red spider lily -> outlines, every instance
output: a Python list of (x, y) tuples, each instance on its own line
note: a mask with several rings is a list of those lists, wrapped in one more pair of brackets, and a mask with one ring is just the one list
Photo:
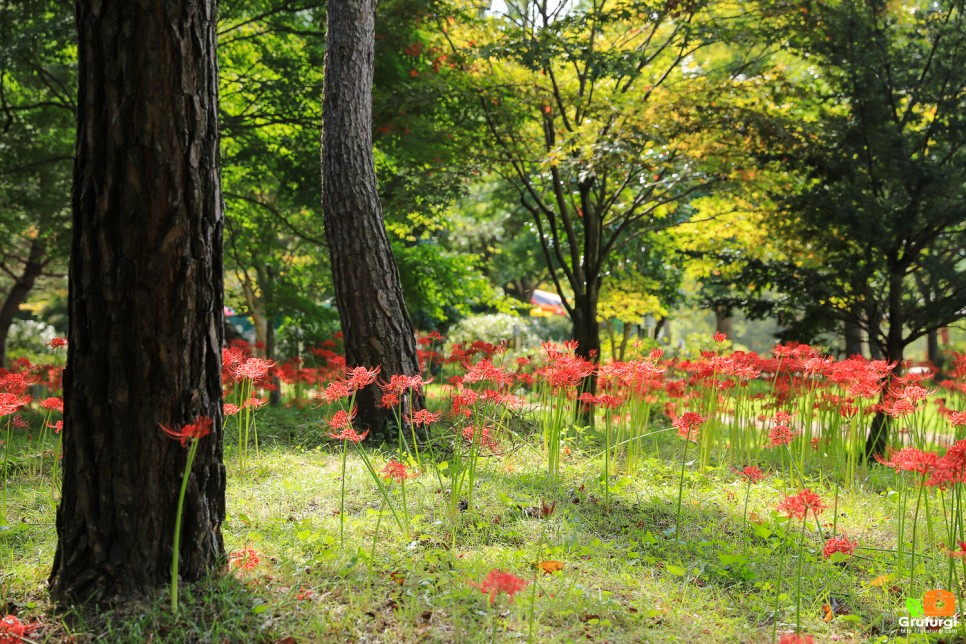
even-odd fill
[(794, 431), (788, 426), (783, 424), (779, 424), (770, 430), (769, 435), (769, 445), (772, 447), (777, 447), (790, 444), (799, 434), (799, 432)]
[(947, 553), (949, 557), (954, 558), (962, 559), (966, 558), (966, 542), (962, 541), (957, 542), (959, 546), (959, 550), (948, 550)]
[(606, 394), (598, 395), (594, 395), (586, 392), (578, 396), (578, 400), (588, 407), (601, 406), (610, 409), (614, 409), (622, 405), (624, 401), (620, 398), (616, 396)]
[(48, 424), (47, 427), (53, 429), (55, 434), (60, 434), (63, 428), (63, 420), (59, 420), (52, 424)]
[(466, 371), (464, 375), (464, 382), (471, 382), (488, 381), (498, 385), (511, 384), (514, 378), (513, 375), (500, 368), (493, 365), (489, 359), (484, 358), (475, 364), (463, 364)]
[(56, 349), (66, 347), (68, 343), (67, 339), (62, 337), (56, 337), (50, 340), (48, 344), (51, 349)]
[(717, 332), (713, 335), (713, 339), (715, 343), (720, 344), (727, 340), (727, 335), (721, 332)]
[(54, 397), (48, 397), (40, 403), (41, 407), (48, 410), (60, 412), (62, 413), (64, 409), (64, 404), (62, 398)]
[(385, 395), (391, 395), (400, 396), (406, 393), (410, 390), (420, 391), (424, 385), (432, 382), (432, 378), (423, 382), (421, 376), (417, 375), (393, 374), (388, 382), (380, 383), (380, 387)]
[(247, 548), (242, 550), (233, 552), (228, 556), (228, 565), (230, 569), (240, 568), (246, 570), (252, 570), (261, 562), (258, 553), (253, 549)]
[(453, 415), (468, 417), (472, 414), (470, 407), (478, 401), (479, 395), (473, 390), (469, 389), (465, 389), (457, 394), (453, 395), (451, 399)]
[(751, 466), (747, 466), (738, 473), (749, 483), (757, 483), (763, 480), (764, 476), (763, 472), (759, 468)]
[(916, 412), (916, 406), (914, 401), (907, 399), (900, 399), (888, 398), (881, 404), (881, 411), (893, 418), (897, 418), (912, 414)]
[(243, 362), (237, 363), (232, 367), (231, 372), (232, 376), (237, 380), (247, 379), (253, 381), (264, 379), (268, 374), (269, 370), (276, 365), (276, 362), (255, 357), (249, 357)]
[(227, 417), (232, 416), (239, 413), (240, 409), (237, 405), (230, 403), (223, 403), (223, 415)]
[(804, 519), (811, 510), (816, 516), (822, 512), (825, 508), (821, 501), (820, 497), (809, 489), (806, 489), (796, 495), (792, 495), (785, 498), (777, 507), (778, 511), (783, 513), (790, 518)]
[(951, 426), (955, 428), (958, 427), (962, 427), (966, 426), (966, 411), (959, 411), (950, 413), (947, 418)]
[(472, 443), (477, 437), (480, 444), (484, 447), (495, 453), (499, 451), (500, 447), (499, 443), (492, 437), (489, 427), (482, 427), (477, 433), (477, 428), (473, 425), (469, 425), (462, 430), (462, 435), (464, 439)]
[(398, 482), (402, 482), (409, 478), (414, 478), (419, 475), (415, 472), (408, 471), (406, 465), (396, 460), (390, 460), (381, 471), (384, 478)]
[(378, 375), (381, 369), (379, 366), (369, 369), (363, 366), (358, 366), (353, 368), (346, 368), (345, 373), (345, 379), (350, 391), (357, 391), (366, 387), (376, 381)]
[(697, 442), (698, 431), (701, 424), (705, 422), (706, 418), (695, 412), (689, 411), (684, 413), (673, 421), (672, 425), (678, 429), (678, 436), (692, 442)]
[(933, 468), (933, 474), (927, 482), (928, 486), (938, 486), (944, 489), (949, 483), (961, 483), (966, 482), (966, 438), (953, 444), (942, 457), (938, 458)]
[(525, 588), (529, 582), (516, 576), (511, 573), (496, 569), (491, 571), (481, 584), (470, 583), (474, 587), (479, 588), (482, 593), (489, 595), (489, 603), (493, 604), (497, 595), (503, 593), (507, 594), (511, 602), (513, 601), (513, 596)]
[(260, 408), (268, 403), (268, 398), (261, 399), (256, 397), (252, 397), (245, 401), (243, 406), (246, 408), (250, 408), (256, 410)]
[(779, 644), (814, 644), (814, 639), (812, 635), (795, 633), (793, 634), (784, 634), (779, 640)]
[(925, 452), (915, 447), (908, 447), (897, 450), (889, 450), (888, 457), (888, 461), (876, 453), (875, 459), (881, 464), (896, 470), (897, 471), (912, 471), (924, 474), (935, 467), (939, 459), (937, 453)]
[(390, 392), (382, 395), (378, 406), (387, 409), (393, 409), (401, 404), (401, 397), (399, 394)]
[(332, 403), (342, 399), (351, 395), (352, 391), (346, 382), (341, 380), (330, 383), (317, 397), (327, 403)]
[(826, 541), (823, 550), (823, 557), (828, 560), (834, 553), (839, 552), (851, 556), (857, 546), (857, 542), (852, 541), (845, 537), (832, 537)]
[(351, 427), (354, 418), (357, 412), (357, 408), (353, 407), (351, 411), (339, 410), (329, 419), (327, 424), (332, 428), (336, 430), (342, 430)]
[(19, 644), (20, 642), (27, 641), (25, 637), (30, 634), (37, 627), (36, 623), (26, 623), (22, 621), (14, 615), (6, 615), (0, 619), (0, 644)]
[(419, 426), (427, 426), (440, 420), (442, 415), (439, 413), (434, 413), (426, 409), (422, 409), (417, 411), (410, 416), (409, 421), (412, 425)]
[(12, 424), (15, 428), (22, 429), (28, 429), (29, 425), (24, 418), (20, 414), (16, 414), (12, 420)]
[(345, 428), (339, 433), (330, 433), (326, 435), (333, 440), (340, 440), (358, 444), (367, 437), (369, 430), (367, 430), (361, 434), (359, 434), (350, 426)]
[(20, 371), (18, 372), (8, 373), (0, 379), (0, 389), (13, 394), (21, 394), (31, 386), (39, 382), (39, 378), (31, 374)]
[(180, 440), (182, 447), (186, 446), (189, 440), (198, 440), (211, 433), (213, 421), (209, 418), (204, 416), (199, 416), (191, 423), (185, 425), (179, 430), (173, 430), (162, 424), (160, 426), (163, 432), (173, 439)]

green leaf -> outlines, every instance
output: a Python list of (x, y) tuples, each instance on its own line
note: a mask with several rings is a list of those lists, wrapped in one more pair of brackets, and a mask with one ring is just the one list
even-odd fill
[(675, 576), (682, 577), (686, 575), (687, 573), (686, 569), (682, 567), (670, 564), (667, 564), (665, 567), (668, 572)]

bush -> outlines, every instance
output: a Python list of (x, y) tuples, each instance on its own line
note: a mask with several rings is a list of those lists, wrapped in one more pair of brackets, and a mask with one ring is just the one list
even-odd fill
[(448, 337), (449, 347), (457, 343), (466, 345), (476, 340), (480, 340), (493, 344), (506, 341), (512, 350), (515, 345), (515, 328), (519, 341), (519, 350), (538, 349), (542, 342), (549, 340), (560, 341), (571, 338), (571, 321), (562, 315), (549, 318), (535, 318), (523, 317), (502, 313), (469, 316), (460, 321), (449, 330)]

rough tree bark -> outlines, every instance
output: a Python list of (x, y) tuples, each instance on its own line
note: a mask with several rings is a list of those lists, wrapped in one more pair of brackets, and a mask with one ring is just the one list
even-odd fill
[(4, 367), (6, 363), (6, 347), (10, 329), (21, 305), (26, 301), (37, 280), (41, 275), (49, 260), (46, 256), (46, 248), (42, 239), (38, 237), (32, 240), (28, 254), (22, 270), (19, 275), (12, 275), (15, 279), (0, 309), (0, 367)]
[(220, 530), (225, 511), (225, 473), (222, 461), (221, 385), (220, 372), (223, 316), (222, 245), (223, 212), (217, 166), (217, 67), (215, 55), (215, 1), (177, 2), (150, 0), (115, 2), (77, 0), (76, 11), (79, 36), (79, 87), (77, 147), (72, 198), (73, 222), (69, 288), (69, 343), (65, 387), (62, 499), (57, 513), (58, 542), (50, 582), (51, 595), (61, 604), (125, 599), (147, 594), (169, 580), (176, 506), (187, 449), (161, 432), (160, 423), (176, 429), (202, 414), (214, 419), (213, 433), (201, 440), (188, 487), (181, 534), (180, 571), (184, 580), (197, 580), (217, 568), (225, 555)]
[[(385, 231), (374, 166), (371, 125), (371, 102), (373, 73), (375, 0), (334, 0), (328, 4), (324, 86), (322, 153), (322, 184), (324, 220), (331, 260), (336, 299), (344, 335), (347, 364), (353, 366), (380, 367), (384, 380), (395, 374), (419, 374), (419, 365), (413, 328), (404, 301), (399, 275)], [(358, 410), (357, 423), (380, 438), (387, 438), (388, 410), (379, 408), (379, 387), (373, 384), (357, 396)], [(413, 409), (421, 408), (422, 400), (418, 397), (410, 402)]]

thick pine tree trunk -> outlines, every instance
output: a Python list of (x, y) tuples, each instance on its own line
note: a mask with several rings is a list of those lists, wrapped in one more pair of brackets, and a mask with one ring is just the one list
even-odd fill
[(45, 245), (39, 237), (32, 240), (27, 259), (22, 272), (11, 287), (0, 309), (0, 367), (6, 366), (6, 347), (10, 329), (21, 305), (26, 301), (29, 294), (43, 270), (46, 263), (45, 256)]
[(222, 239), (223, 215), (217, 166), (217, 77), (214, 0), (181, 3), (144, 0), (109, 2), (78, 0), (79, 62), (78, 140), (72, 200), (73, 223), (69, 289), (69, 344), (65, 386), (62, 499), (57, 513), (58, 542), (50, 582), (51, 595), (61, 604), (137, 597), (164, 585), (169, 580), (177, 499), (188, 450), (161, 432), (160, 423), (176, 429), (202, 414), (215, 420), (212, 435), (202, 438), (189, 482), (182, 524), (180, 570), (183, 580), (197, 580), (218, 567), (224, 556), (220, 527), (225, 515), (225, 472), (222, 462), (220, 359), (223, 329)]
[[(394, 374), (419, 374), (419, 367), (414, 332), (404, 301), (399, 275), (384, 226), (374, 167), (371, 127), (371, 103), (373, 68), (375, 0), (333, 0), (328, 4), (324, 89), (322, 152), (323, 208), (336, 296), (349, 366), (381, 367), (383, 380)], [(357, 396), (358, 410), (357, 423), (381, 438), (388, 438), (389, 411), (378, 407), (380, 391), (375, 384)], [(413, 409), (421, 408), (422, 400), (412, 400)]]

